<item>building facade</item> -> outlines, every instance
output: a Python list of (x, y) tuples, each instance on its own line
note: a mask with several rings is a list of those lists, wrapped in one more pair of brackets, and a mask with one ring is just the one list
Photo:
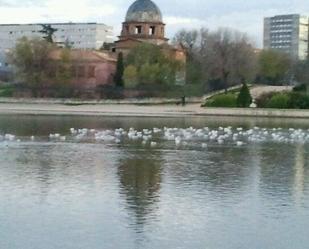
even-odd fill
[[(53, 39), (59, 46), (63, 46), (66, 44), (70, 45), (72, 48), (81, 49), (100, 49), (104, 43), (109, 43), (113, 42), (113, 28), (104, 24), (96, 23), (55, 23), (53, 24), (48, 24), (53, 28), (57, 30), (54, 35)], [(13, 25), (7, 24), (9, 25), (0, 25), (0, 67), (5, 65), (5, 55), (8, 51), (14, 47), (19, 39), (23, 37), (33, 38), (38, 37), (42, 37), (45, 35), (40, 32), (43, 29), (42, 24), (22, 24), (18, 25), (12, 24)]]
[[(70, 83), (74, 88), (79, 89), (95, 89), (100, 86), (111, 85), (113, 84), (113, 78), (116, 70), (116, 66), (117, 60), (116, 55), (108, 52), (89, 50), (75, 49), (71, 49), (69, 53), (70, 63), (71, 78)], [(61, 69), (59, 66), (58, 62), (61, 61), (63, 49), (57, 49), (50, 54), (50, 57), (53, 61), (54, 59), (53, 68), (50, 68), (51, 78), (50, 82), (46, 82), (50, 85), (54, 83), (52, 79), (55, 78)]]
[(268, 17), (264, 19), (264, 49), (274, 49), (288, 54), (295, 59), (304, 60), (308, 58), (308, 54), (309, 44), (308, 40), (309, 36), (309, 17), (296, 14), (291, 15), (280, 15), (272, 17)]

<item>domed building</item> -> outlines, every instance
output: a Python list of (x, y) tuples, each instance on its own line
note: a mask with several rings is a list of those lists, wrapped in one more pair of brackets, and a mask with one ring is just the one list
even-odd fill
[(174, 54), (175, 58), (185, 58), (184, 50), (180, 47), (174, 47), (168, 44), (168, 40), (165, 36), (165, 25), (163, 21), (163, 17), (161, 11), (157, 5), (153, 1), (149, 0), (136, 0), (129, 8), (126, 15), (125, 22), (123, 22), (121, 34), (118, 41), (116, 41), (116, 51), (125, 53), (126, 55), (135, 45), (145, 42), (160, 46), (166, 53), (170, 54)]
[[(169, 38), (168, 40), (165, 36), (165, 25), (163, 21), (163, 17), (161, 11), (157, 5), (151, 0), (136, 0), (129, 8), (126, 15), (125, 20), (122, 25), (122, 30), (118, 41), (115, 42), (115, 46), (114, 50), (118, 53), (122, 52), (125, 56), (135, 47), (142, 43), (150, 43), (159, 46), (162, 52), (169, 57), (182, 62), (182, 63), (186, 63), (186, 54), (185, 50), (181, 45), (177, 46), (173, 46), (168, 43)], [(180, 78), (180, 82), (184, 82), (185, 72), (179, 72), (177, 77)]]
[(150, 0), (136, 0), (130, 7), (127, 12), (125, 21), (123, 24), (120, 40), (125, 40), (129, 38), (137, 39), (159, 45), (166, 43), (169, 40), (165, 38), (165, 24), (163, 23), (162, 14), (160, 10), (156, 4)]

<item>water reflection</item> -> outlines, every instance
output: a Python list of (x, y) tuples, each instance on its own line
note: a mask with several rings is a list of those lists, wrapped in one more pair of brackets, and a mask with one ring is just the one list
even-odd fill
[[(54, 160), (51, 152), (52, 148), (47, 151), (45, 146), (35, 146), (35, 148), (28, 146), (22, 146), (22, 148), (18, 149), (16, 155), (16, 162), (21, 165), (31, 165), (31, 174), (35, 174), (40, 177), (36, 179), (41, 192), (41, 196), (46, 197), (49, 190), (50, 181), (52, 177), (53, 163)], [(28, 169), (24, 169), (19, 171), (20, 175), (21, 180), (25, 175), (25, 171), (23, 171)]]
[(133, 223), (135, 224), (138, 231), (143, 231), (144, 226), (147, 221), (155, 219), (157, 204), (159, 202), (160, 190), (162, 179), (162, 160), (159, 152), (155, 152), (148, 150), (142, 152), (137, 154), (132, 152), (127, 154), (127, 157), (123, 158), (119, 161), (118, 173), (120, 184), (121, 184), (120, 191), (121, 196), (126, 200), (128, 209), (134, 218)]
[(301, 205), (304, 195), (305, 168), (305, 149), (304, 144), (300, 144), (296, 146), (295, 159), (295, 168), (294, 187), (294, 196), (295, 202), (297, 206), (301, 206)]
[(261, 153), (261, 192), (263, 196), (265, 205), (269, 205), (269, 207), (279, 210), (280, 209), (288, 211), (289, 206), (292, 204), (292, 200), (294, 177), (294, 158), (291, 154), (293, 155), (295, 150), (294, 146), (282, 144), (276, 144), (271, 146), (263, 146)]
[(252, 165), (251, 165), (250, 161), (254, 164), (253, 154), (246, 148), (237, 148), (230, 146), (222, 146), (220, 147), (211, 147), (206, 151), (202, 150), (196, 151), (187, 150), (171, 151), (165, 155), (166, 166), (170, 180), (180, 185), (185, 189), (199, 189), (199, 193), (207, 194), (206, 192), (218, 193), (217, 198), (232, 198), (233, 195), (245, 190), (250, 181), (247, 177), (250, 175)]

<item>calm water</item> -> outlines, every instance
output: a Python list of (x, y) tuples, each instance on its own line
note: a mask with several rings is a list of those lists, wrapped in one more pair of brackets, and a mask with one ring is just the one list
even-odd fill
[[(202, 148), (199, 139), (192, 139), (184, 146), (176, 147), (172, 142), (156, 136), (156, 146), (143, 145), (138, 141), (123, 140), (119, 143), (95, 140), (92, 136), (78, 139), (70, 134), (70, 128), (87, 128), (102, 131), (133, 127), (138, 130), (155, 127), (204, 128), (216, 129), (220, 126), (242, 127), (248, 129), (258, 126), (269, 130), (281, 127), (276, 133), (289, 137), (289, 128), (301, 128), (308, 136), (309, 120), (229, 119), (199, 118), (176, 119), (141, 118), (103, 118), (0, 116), (0, 134), (15, 134), (14, 141), (0, 141), (0, 249), (133, 249), (137, 248), (146, 249), (206, 249), (301, 249), (309, 247), (308, 225), (309, 221), (309, 142), (280, 142), (269, 139), (256, 143), (247, 142), (242, 146), (237, 146), (231, 141), (220, 144), (208, 141), (208, 148)], [(67, 136), (65, 141), (55, 140), (48, 137), (52, 132)], [(33, 134), (36, 140), (29, 139)]]

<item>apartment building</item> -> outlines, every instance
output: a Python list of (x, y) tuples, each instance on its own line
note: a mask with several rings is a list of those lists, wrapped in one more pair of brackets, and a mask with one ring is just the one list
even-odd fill
[(292, 58), (296, 59), (303, 60), (307, 59), (309, 46), (308, 40), (309, 34), (309, 17), (296, 14), (289, 15), (281, 15), (270, 17), (264, 18), (264, 49), (275, 49), (289, 54)]
[[(104, 42), (110, 43), (114, 41), (113, 32), (113, 27), (100, 23), (54, 23), (49, 25), (53, 28), (57, 30), (54, 35), (54, 42), (61, 46), (65, 44), (70, 44), (72, 48), (83, 49), (100, 49)], [(32, 38), (45, 36), (40, 31), (43, 29), (42, 24), (4, 24), (0, 26), (0, 67), (5, 65), (5, 54), (16, 45), (17, 42), (20, 38), (25, 37)]]

